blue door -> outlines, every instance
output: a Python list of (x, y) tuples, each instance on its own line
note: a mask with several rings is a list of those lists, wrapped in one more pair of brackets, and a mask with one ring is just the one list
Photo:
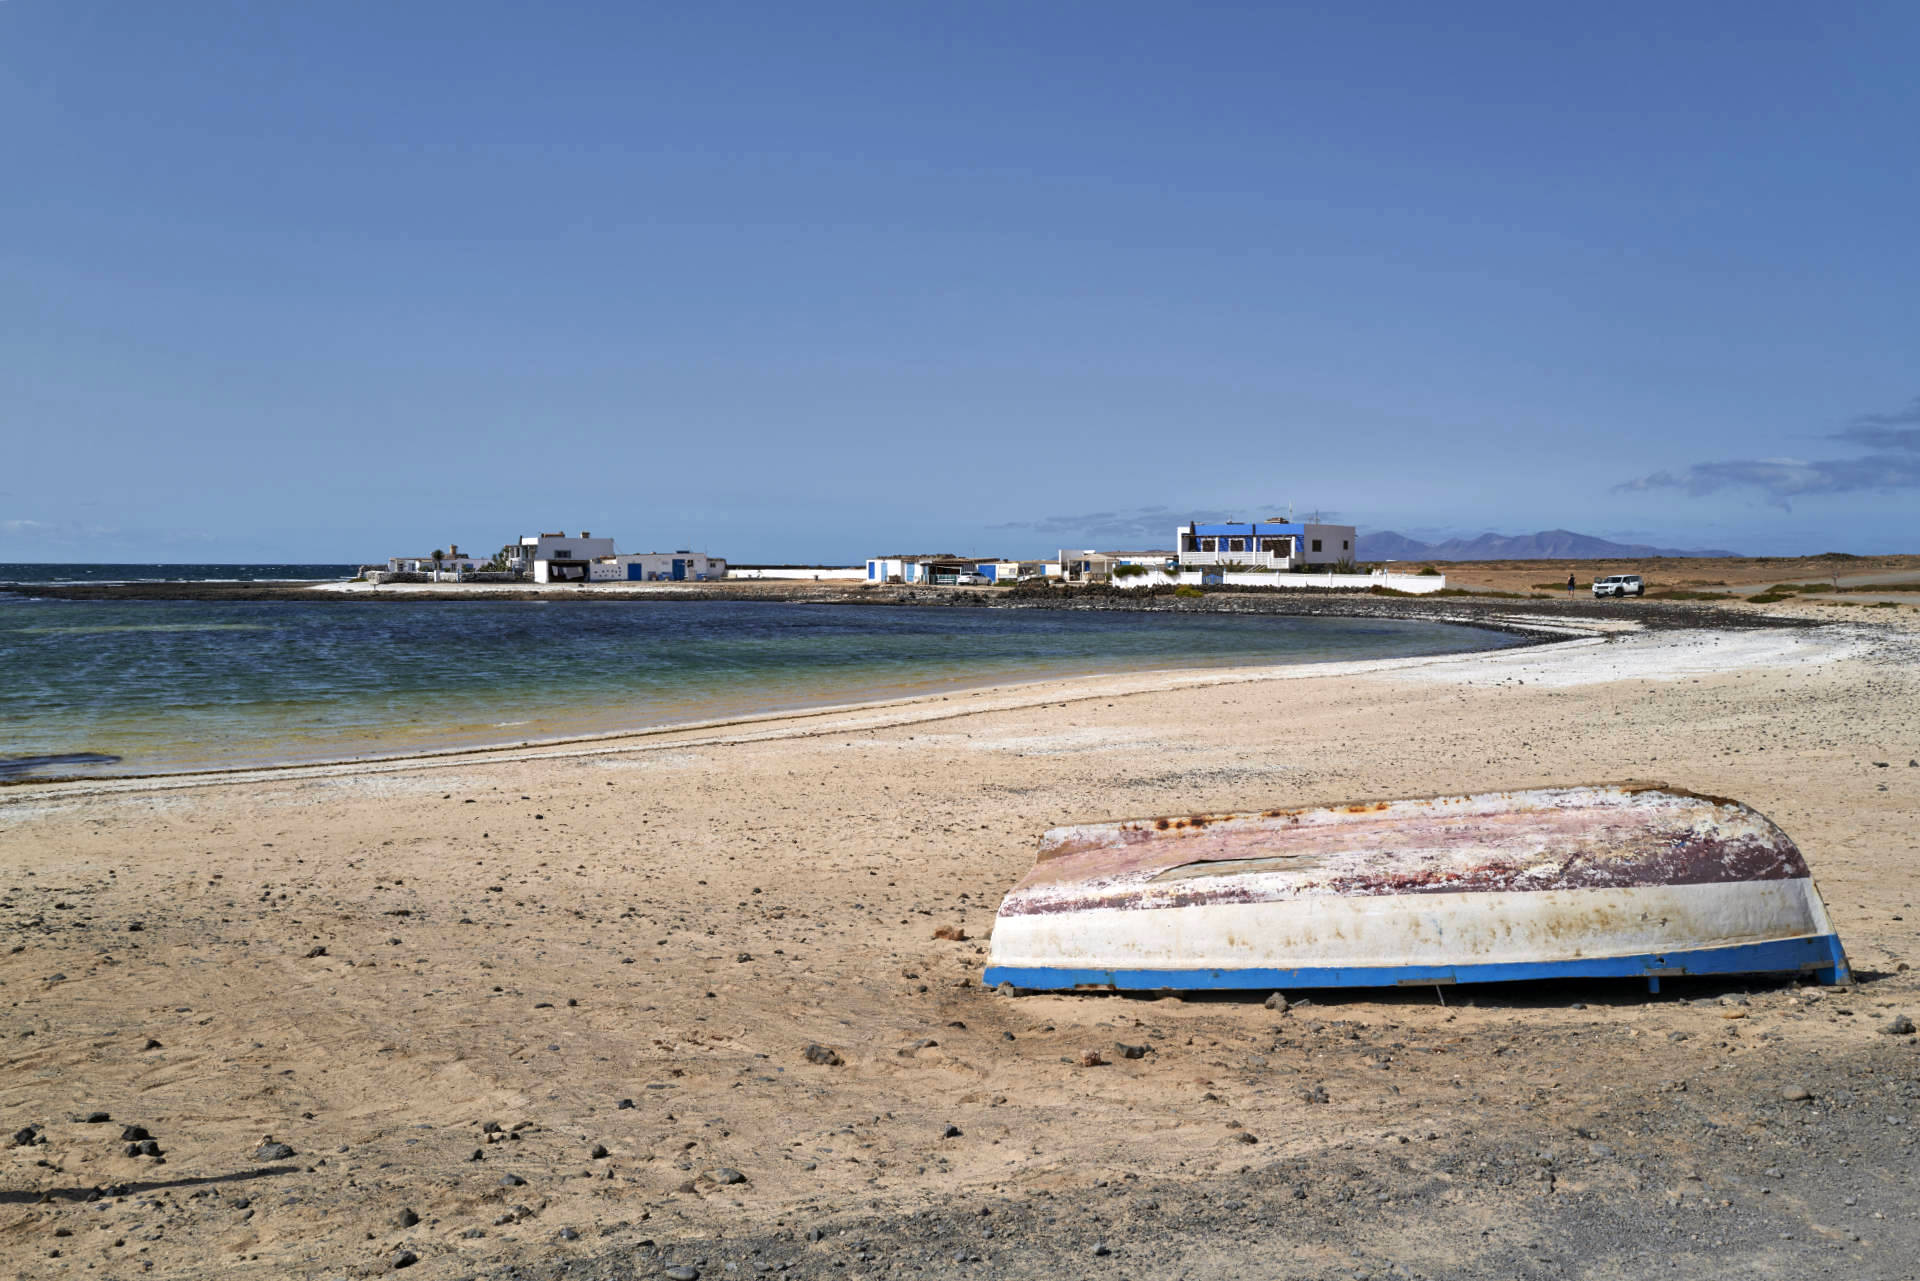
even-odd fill
[(677, 581), (683, 581), (686, 577), (686, 560), (678, 558), (672, 560), (672, 580)]

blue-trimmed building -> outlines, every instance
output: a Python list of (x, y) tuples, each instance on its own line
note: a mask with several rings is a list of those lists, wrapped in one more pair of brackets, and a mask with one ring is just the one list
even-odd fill
[(1002, 577), (1013, 577), (1017, 571), (1004, 568), (1010, 565), (1017, 566), (1018, 562), (1006, 562), (997, 557), (979, 557), (935, 554), (931, 555), (903, 555), (871, 558), (866, 563), (866, 582), (877, 584), (890, 583), (948, 585), (998, 581)]
[(1272, 520), (1263, 522), (1191, 523), (1177, 527), (1176, 544), (1181, 569), (1240, 565), (1286, 572), (1352, 561), (1358, 534), (1354, 526)]

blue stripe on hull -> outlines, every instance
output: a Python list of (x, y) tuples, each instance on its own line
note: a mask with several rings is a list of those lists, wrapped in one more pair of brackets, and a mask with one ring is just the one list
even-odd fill
[(1063, 989), (1081, 986), (1106, 986), (1124, 990), (1278, 989), (1426, 985), (1601, 977), (1657, 979), (1698, 975), (1782, 973), (1807, 973), (1826, 984), (1848, 980), (1847, 961), (1836, 934), (1709, 949), (1540, 962), (1430, 966), (1374, 966), (1180, 970), (1127, 970), (989, 966), (983, 977), (988, 987), (1007, 982), (1018, 988)]

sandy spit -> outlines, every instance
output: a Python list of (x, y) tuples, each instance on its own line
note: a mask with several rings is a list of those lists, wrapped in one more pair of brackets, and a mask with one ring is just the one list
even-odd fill
[[(409, 1276), (656, 1276), (671, 1265), (713, 1275), (896, 1276), (962, 1270), (1005, 1276), (1493, 1275), (1900, 1275), (1920, 1243), (1912, 1185), (1920, 1055), (1886, 1024), (1920, 1005), (1911, 971), (1920, 877), (1920, 666), (1912, 630), (1833, 625), (1793, 630), (1619, 632), (1519, 651), (1392, 664), (1089, 678), (547, 748), (225, 778), (13, 787), (0, 798), (0, 1146), (0, 1242), (0, 1276), (374, 1276), (411, 1254)], [(1805, 850), (1864, 982), (1824, 1001), (1780, 985), (1689, 987), (1653, 999), (1629, 986), (1325, 995), (1281, 1015), (1254, 1001), (992, 995), (977, 982), (999, 895), (1027, 869), (1039, 831), (1065, 822), (1623, 778), (1650, 778), (1746, 800), (1781, 823)], [(124, 1126), (144, 1129), (163, 1155), (128, 1155)]]

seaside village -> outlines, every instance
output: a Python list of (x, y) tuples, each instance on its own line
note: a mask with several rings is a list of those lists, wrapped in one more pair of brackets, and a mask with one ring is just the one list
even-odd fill
[(878, 555), (856, 566), (784, 565), (733, 565), (724, 557), (703, 551), (619, 552), (614, 537), (558, 532), (523, 535), (488, 556), (462, 552), (457, 544), (422, 555), (393, 556), (383, 566), (363, 566), (360, 577), (374, 583), (448, 582), (562, 584), (629, 583), (703, 583), (723, 580), (780, 579), (943, 587), (998, 586), (1037, 581), (1139, 588), (1174, 585), (1213, 585), (1387, 588), (1424, 594), (1444, 589), (1445, 577), (1434, 573), (1395, 573), (1385, 566), (1365, 570), (1355, 564), (1356, 527), (1276, 518), (1260, 521), (1189, 522), (1175, 527), (1171, 549), (1137, 550), (1062, 549), (1051, 559), (1024, 559), (944, 553)]

